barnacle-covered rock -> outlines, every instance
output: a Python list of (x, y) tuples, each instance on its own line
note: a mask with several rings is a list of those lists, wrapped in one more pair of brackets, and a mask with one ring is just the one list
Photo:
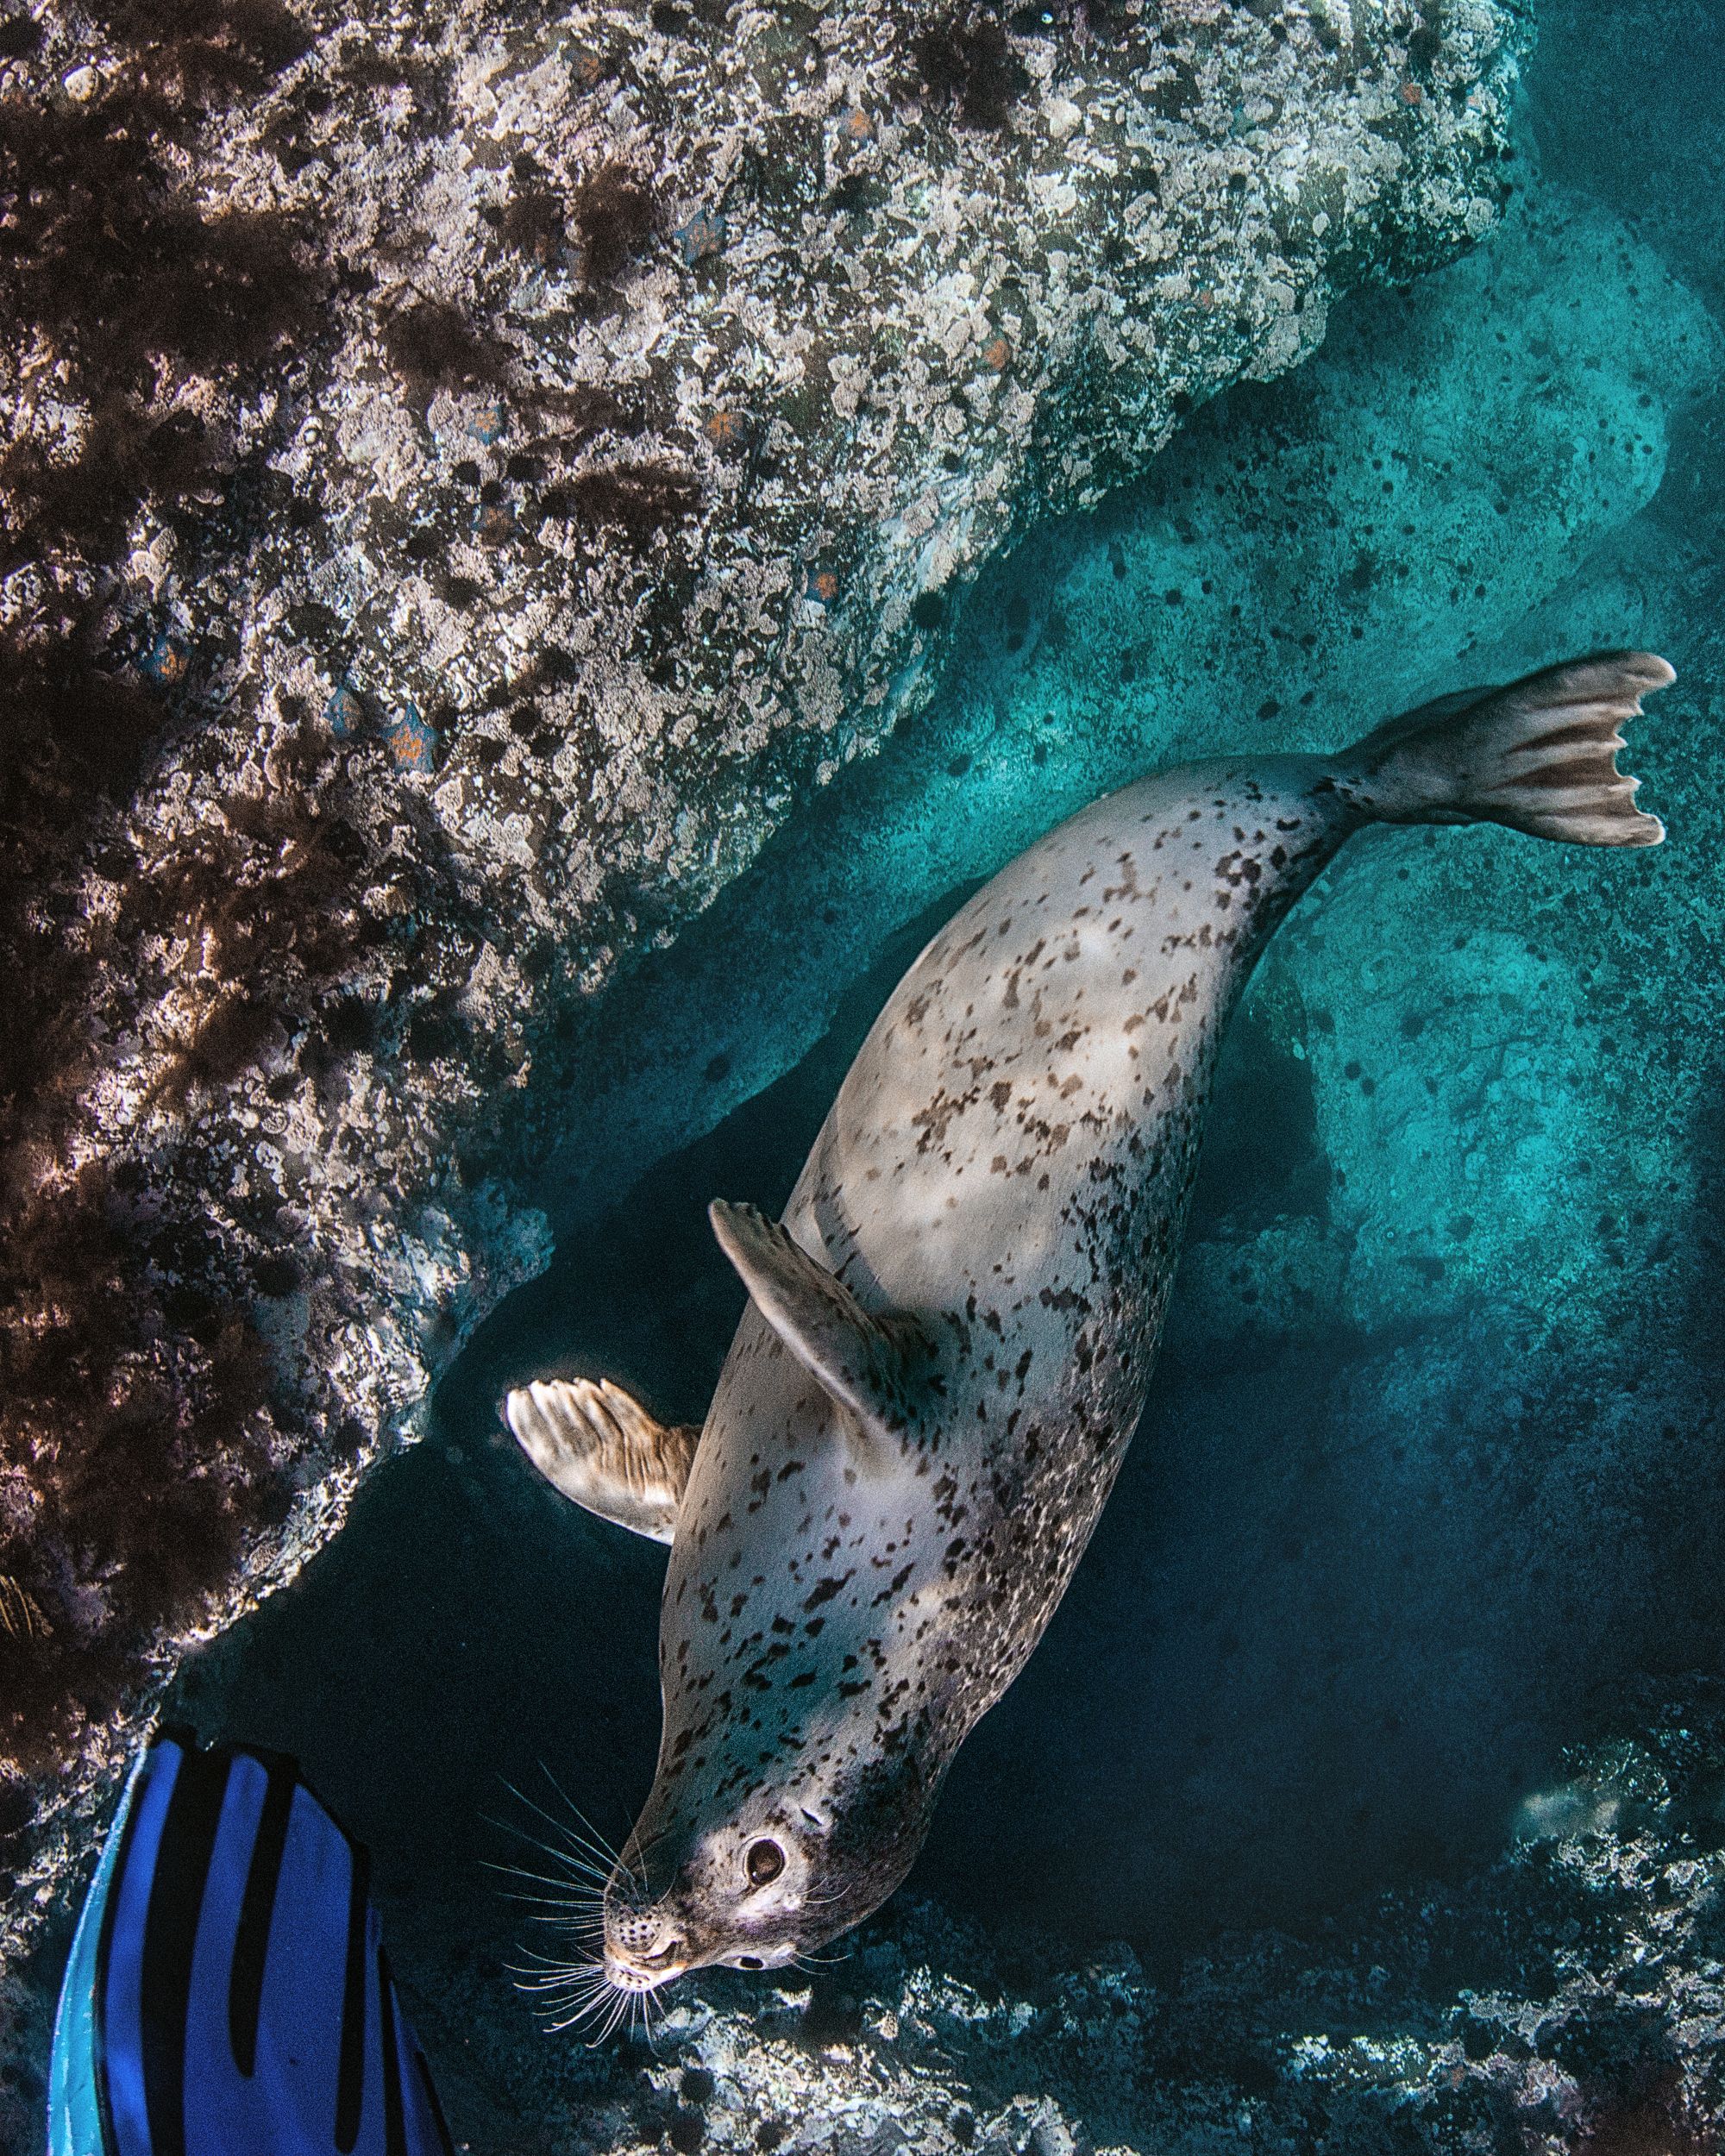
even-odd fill
[(977, 566), (1039, 516), (1095, 501), (1226, 382), (1286, 369), (1315, 347), (1339, 291), (1426, 269), (1484, 234), (1500, 208), (1522, 9), (1510, 0), (1338, 0), (1278, 14), (1203, 0), (941, 10), (912, 31), (897, 4), (581, 6), (500, 16), (482, 0), (100, 3), (41, 16), (11, 0), (0, 26), (3, 404), (5, 1038), (0, 1573), (41, 1620), (0, 1634), (3, 1820), (53, 1793), (36, 1836), (9, 1832), (10, 1939), (81, 1832), (79, 1811), (181, 1643), (287, 1576), (336, 1528), (364, 1468), (407, 1432), (430, 1376), (500, 1291), (544, 1256), (535, 1184), (581, 1043), (581, 1002), (705, 906), (810, 795), (916, 709)]

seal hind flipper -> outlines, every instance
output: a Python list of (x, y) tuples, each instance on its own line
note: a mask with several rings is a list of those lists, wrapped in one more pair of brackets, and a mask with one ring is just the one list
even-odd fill
[(871, 1314), (827, 1266), (802, 1249), (785, 1229), (750, 1205), (718, 1200), (708, 1207), (717, 1240), (745, 1284), (756, 1308), (830, 1395), (850, 1413), (865, 1438), (888, 1440), (894, 1451), (919, 1420), (919, 1396), (932, 1373), (932, 1344), (920, 1320), (906, 1312)]
[(661, 1425), (624, 1390), (608, 1381), (540, 1380), (509, 1392), (504, 1403), (504, 1417), (531, 1462), (557, 1489), (588, 1511), (656, 1541), (669, 1544), (700, 1434), (698, 1426)]
[(1380, 727), (1344, 755), (1337, 789), (1370, 817), (1389, 822), (1467, 824), (1490, 820), (1541, 838), (1590, 845), (1640, 847), (1659, 843), (1665, 835), (1660, 821), (1634, 806), (1639, 780), (1616, 769), (1622, 722), (1640, 714), (1642, 695), (1670, 685), (1677, 677), (1668, 662), (1653, 654), (1622, 650), (1563, 662), (1503, 686), (1446, 697)]

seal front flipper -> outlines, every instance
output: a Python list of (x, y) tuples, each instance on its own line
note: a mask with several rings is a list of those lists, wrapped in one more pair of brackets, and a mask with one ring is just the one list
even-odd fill
[(668, 1545), (673, 1540), (676, 1515), (700, 1436), (698, 1426), (661, 1425), (622, 1388), (607, 1381), (538, 1380), (507, 1394), (504, 1416), (530, 1460), (560, 1492), (597, 1515)]
[(718, 1240), (747, 1288), (756, 1309), (830, 1395), (849, 1412), (864, 1439), (883, 1443), (895, 1454), (922, 1423), (929, 1392), (939, 1392), (932, 1342), (921, 1319), (904, 1311), (870, 1314), (829, 1268), (801, 1248), (785, 1229), (750, 1205), (718, 1200), (709, 1206), (709, 1215)]

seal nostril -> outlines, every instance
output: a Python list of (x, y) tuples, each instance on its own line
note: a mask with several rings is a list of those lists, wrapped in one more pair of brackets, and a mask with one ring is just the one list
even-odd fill
[(638, 1968), (658, 1970), (671, 1962), (684, 1951), (685, 1942), (681, 1934), (666, 1929), (666, 1919), (649, 1909), (623, 1908), (606, 1911), (605, 1940), (607, 1952)]

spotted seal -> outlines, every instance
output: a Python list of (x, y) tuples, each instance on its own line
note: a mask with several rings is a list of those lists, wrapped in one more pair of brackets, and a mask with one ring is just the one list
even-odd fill
[(663, 1427), (614, 1385), (553, 1380), (511, 1394), (506, 1417), (539, 1469), (579, 1502), (672, 1544), (662, 1608), (662, 1738), (654, 1787), (604, 1896), (604, 1954), (592, 1981), (639, 1993), (699, 1965), (779, 1965), (873, 1912), (907, 1873), (957, 1745), (1023, 1666), (1073, 1576), (1141, 1413), (1197, 1159), (1201, 1120), (1226, 1020), (1269, 937), (1350, 835), (1370, 823), (1498, 824), (1554, 841), (1634, 848), (1665, 836), (1616, 764), (1621, 725), (1673, 672), (1653, 655), (1616, 653), (1571, 661), (1502, 688), (1453, 695), (1389, 723), (1339, 756), (1289, 755), (1194, 764), (1148, 778), (1085, 808), (998, 874), (935, 936), (890, 997), (844, 1080), (780, 1224), (744, 1204), (714, 1203), (712, 1225), (750, 1297), (702, 1429)]

